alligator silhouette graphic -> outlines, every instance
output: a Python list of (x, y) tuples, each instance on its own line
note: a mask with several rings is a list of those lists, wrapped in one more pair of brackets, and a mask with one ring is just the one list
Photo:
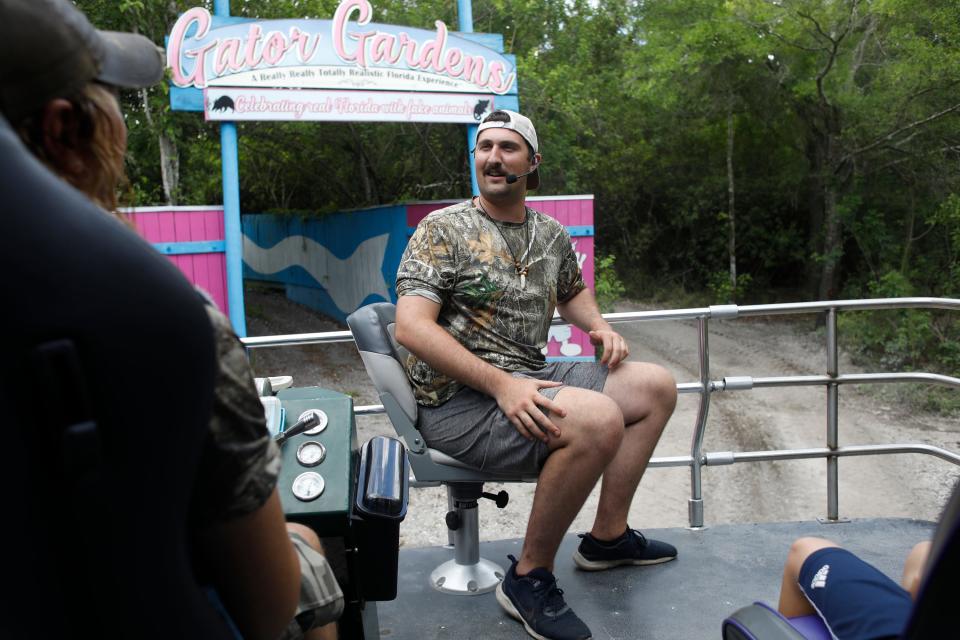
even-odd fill
[(228, 95), (223, 95), (216, 99), (211, 109), (213, 111), (224, 111), (229, 108), (231, 111), (235, 111), (235, 106), (233, 101)]
[(475, 106), (473, 115), (476, 121), (480, 121), (484, 115), (487, 111), (490, 104), (490, 100), (478, 100)]

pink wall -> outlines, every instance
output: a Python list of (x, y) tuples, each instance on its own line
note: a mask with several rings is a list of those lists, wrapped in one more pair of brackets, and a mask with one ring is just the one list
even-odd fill
[[(210, 241), (222, 242), (224, 238), (224, 216), (222, 207), (190, 206), (184, 207), (146, 207), (130, 209), (125, 211), (143, 237), (152, 244), (165, 247), (175, 245), (168, 250), (176, 252), (178, 243)], [(194, 253), (168, 253), (168, 257), (185, 275), (191, 282), (205, 290), (225, 314), (229, 312), (227, 298), (225, 256), (224, 252)]]
[[(527, 205), (556, 219), (569, 229), (590, 227), (590, 235), (579, 235), (572, 237), (572, 244), (581, 262), (584, 280), (588, 287), (594, 288), (594, 239), (592, 231), (594, 220), (594, 203), (592, 195), (568, 196), (527, 197)], [(595, 351), (586, 334), (574, 327), (568, 338), (562, 329), (554, 328), (549, 339), (547, 357), (552, 358), (593, 358)], [(450, 200), (411, 204), (407, 205), (407, 227), (414, 227), (431, 212), (460, 200)]]

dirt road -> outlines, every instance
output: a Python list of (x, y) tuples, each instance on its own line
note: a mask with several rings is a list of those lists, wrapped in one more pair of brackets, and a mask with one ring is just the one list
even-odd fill
[[(826, 515), (826, 463), (820, 460), (736, 464), (703, 469), (705, 523), (810, 520)], [(713, 394), (704, 449), (709, 452), (812, 447), (825, 446), (826, 391), (821, 387), (764, 389)], [(896, 516), (934, 520), (960, 474), (960, 469), (938, 459), (915, 454), (840, 459), (840, 515), (844, 517)], [(710, 327), (711, 378), (736, 375), (769, 376), (824, 374), (826, 363), (824, 338), (815, 331), (810, 316), (797, 321), (745, 319), (713, 322)], [(960, 428), (956, 419), (912, 413), (896, 404), (887, 388), (840, 387), (840, 444), (927, 443), (960, 452)], [(352, 344), (254, 350), (253, 362), (257, 375), (293, 375), (296, 386), (317, 385), (353, 395), (355, 404), (379, 404)], [(631, 359), (655, 362), (667, 367), (680, 383), (697, 381), (697, 343), (695, 322), (642, 322), (617, 325), (631, 345)], [(686, 527), (690, 479), (687, 468), (649, 469), (630, 510), (632, 527)], [(343, 329), (334, 322), (286, 299), (280, 291), (257, 288), (247, 292), (248, 330), (251, 336)], [(408, 515), (401, 528), (401, 543), (410, 547), (445, 544), (446, 494), (441, 488), (412, 489)], [(511, 499), (508, 508), (499, 511), (490, 501), (481, 501), (481, 540), (522, 537), (535, 485), (505, 485)], [(700, 396), (684, 393), (654, 456), (688, 455)], [(360, 440), (393, 432), (383, 415), (357, 418)], [(597, 496), (596, 490), (572, 525), (573, 532), (590, 529)], [(841, 357), (841, 373), (859, 370)], [(620, 311), (639, 308), (624, 304)]]

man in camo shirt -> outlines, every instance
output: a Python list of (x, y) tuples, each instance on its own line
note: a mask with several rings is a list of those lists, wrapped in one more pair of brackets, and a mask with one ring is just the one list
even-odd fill
[[(669, 544), (647, 539), (626, 524), (631, 501), (654, 448), (677, 402), (672, 374), (657, 365), (624, 361), (629, 352), (625, 340), (602, 318), (591, 291), (585, 287), (568, 233), (557, 221), (525, 206), (525, 192), (538, 186), (540, 156), (535, 129), (528, 117), (502, 109), (489, 115), (479, 127), (474, 155), (480, 196), (429, 214), (419, 225), (402, 258), (397, 277), (397, 340), (412, 353), (405, 366), (419, 405), (418, 427), (429, 446), (483, 470), (540, 473), (520, 560), (515, 559), (497, 591), (498, 602), (536, 638), (589, 639), (590, 630), (565, 603), (552, 572), (559, 543), (601, 474), (603, 481), (595, 522), (573, 557), (580, 569), (600, 570), (623, 564), (652, 564), (674, 559), (677, 551)], [(599, 363), (546, 363), (542, 352), (555, 308), (564, 319), (586, 331), (603, 353)]]

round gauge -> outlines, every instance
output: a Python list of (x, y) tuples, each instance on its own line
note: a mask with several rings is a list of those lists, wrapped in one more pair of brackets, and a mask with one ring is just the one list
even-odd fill
[(321, 463), (325, 458), (326, 451), (324, 445), (315, 441), (308, 441), (300, 445), (297, 450), (296, 456), (301, 465), (309, 467), (315, 466)]
[(305, 472), (296, 477), (292, 484), (292, 491), (295, 497), (302, 501), (311, 501), (317, 498), (323, 493), (325, 486), (325, 482), (323, 478), (319, 473), (312, 472)]
[(298, 417), (298, 421), (302, 420), (308, 417), (312, 414), (316, 414), (319, 419), (317, 426), (303, 432), (306, 435), (316, 435), (322, 432), (326, 427), (328, 423), (328, 417), (324, 411), (317, 409), (311, 409), (304, 412)]

